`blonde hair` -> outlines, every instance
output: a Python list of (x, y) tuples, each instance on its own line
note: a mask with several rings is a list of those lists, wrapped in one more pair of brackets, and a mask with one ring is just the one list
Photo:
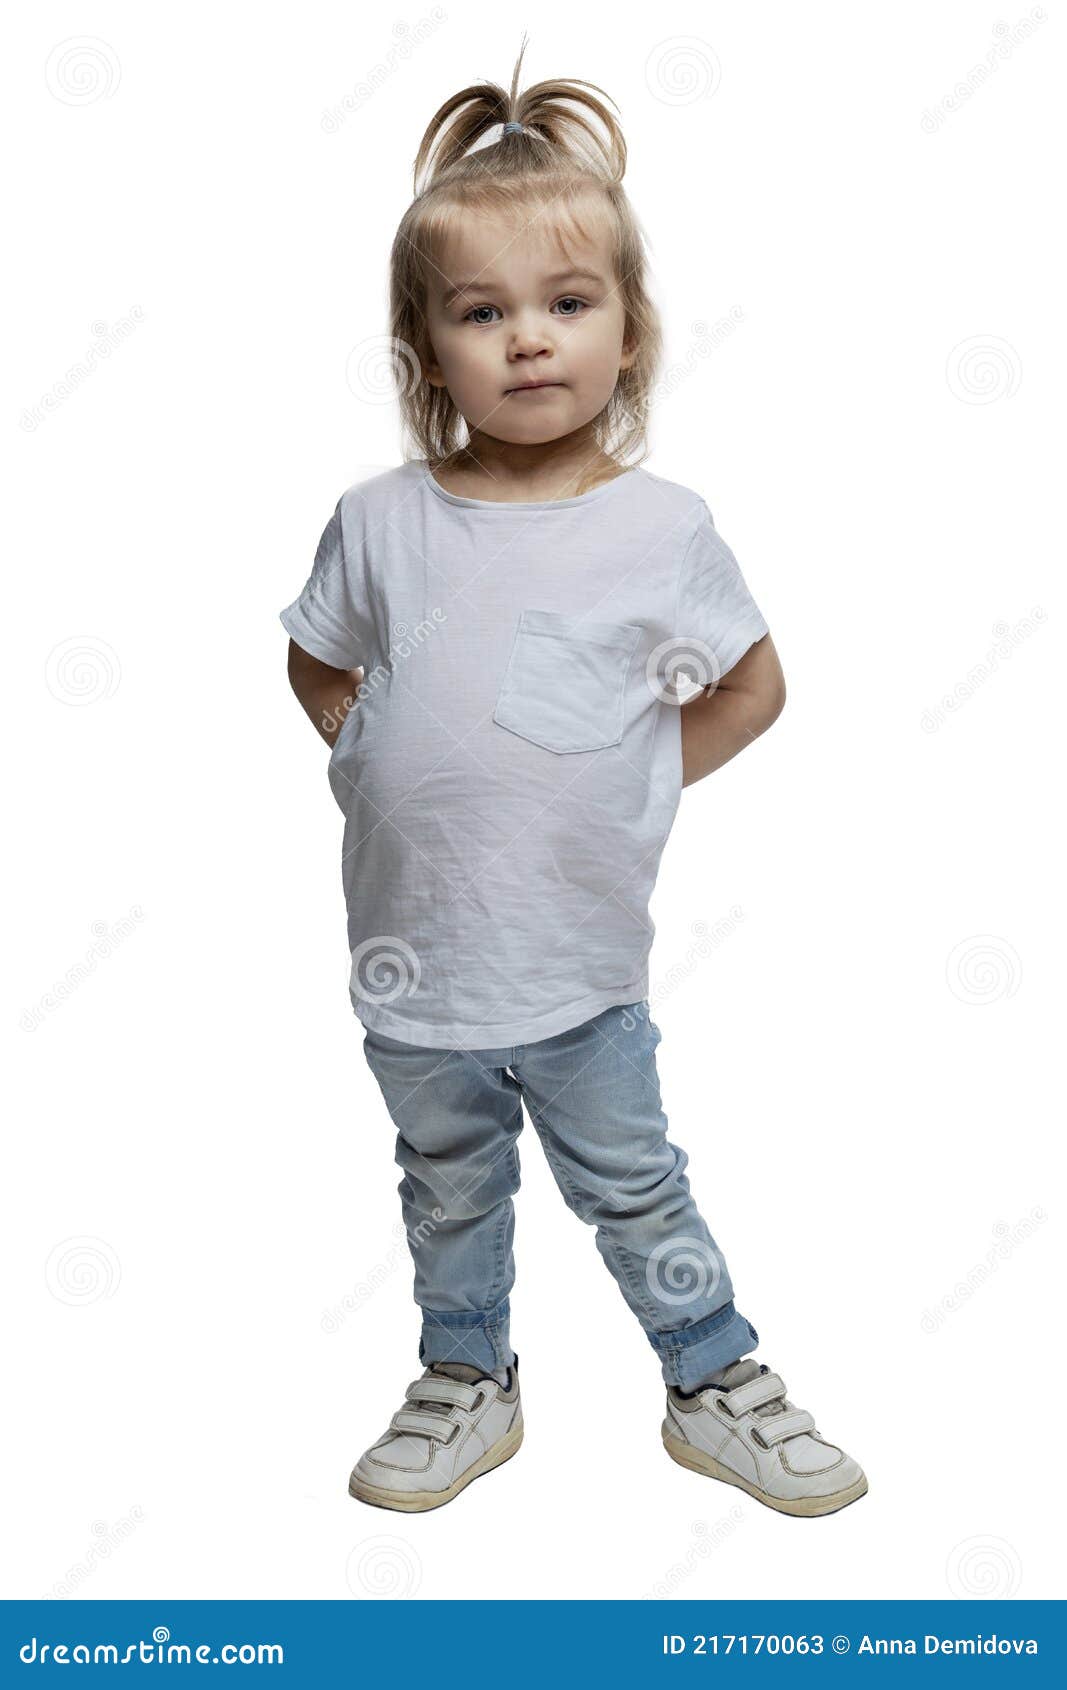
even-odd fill
[[(427, 285), (448, 234), (465, 215), (522, 213), (532, 218), (552, 210), (555, 237), (564, 250), (568, 231), (588, 236), (577, 207), (592, 192), (607, 212), (618, 293), (625, 315), (624, 342), (636, 351), (630, 367), (621, 371), (612, 397), (592, 425), (599, 449), (621, 466), (633, 466), (648, 456), (647, 411), (662, 357), (662, 328), (646, 286), (645, 242), (635, 214), (622, 185), (627, 153), (619, 122), (596, 95), (605, 91), (579, 80), (549, 80), (517, 92), (525, 39), (507, 91), (492, 82), (473, 85), (447, 99), (427, 125), (414, 164), (414, 199), (398, 227), (390, 258), (390, 326), (398, 365), (408, 362), (409, 378), (401, 383), (400, 405), (405, 444), (435, 467), (462, 450), (461, 417), (445, 387), (432, 386), (421, 373), (425, 363), (435, 361), (427, 325)], [(494, 126), (519, 122), (523, 131), (504, 131), (494, 143), (467, 150)], [(599, 118), (606, 131), (606, 141), (589, 121), (587, 111)]]

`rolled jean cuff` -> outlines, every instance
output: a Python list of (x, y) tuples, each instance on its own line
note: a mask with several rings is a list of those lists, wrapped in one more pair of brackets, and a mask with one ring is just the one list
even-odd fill
[(491, 1311), (449, 1312), (422, 1308), (422, 1326), (418, 1357), (424, 1366), (444, 1361), (465, 1363), (489, 1371), (510, 1365), (513, 1358), (509, 1335), (510, 1301), (506, 1298)]
[(660, 1357), (664, 1381), (690, 1392), (707, 1381), (709, 1375), (728, 1365), (758, 1345), (758, 1333), (748, 1320), (736, 1310), (732, 1301), (699, 1322), (667, 1332), (645, 1331), (650, 1343)]

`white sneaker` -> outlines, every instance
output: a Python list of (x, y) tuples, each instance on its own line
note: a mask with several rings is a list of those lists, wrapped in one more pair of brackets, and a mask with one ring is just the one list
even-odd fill
[(752, 1358), (742, 1358), (713, 1377), (718, 1380), (687, 1399), (672, 1386), (668, 1388), (666, 1417), (661, 1428), (664, 1445), (672, 1459), (690, 1469), (737, 1486), (775, 1510), (794, 1515), (815, 1516), (837, 1511), (867, 1492), (867, 1478), (856, 1461), (820, 1437), (811, 1414), (787, 1401), (783, 1379)]
[(348, 1492), (366, 1503), (402, 1511), (425, 1511), (449, 1502), (475, 1478), (502, 1464), (517, 1451), (524, 1437), (516, 1358), (506, 1373), (507, 1384), (469, 1364), (444, 1362), (431, 1364), (420, 1378), (407, 1385), (404, 1404), (392, 1417), (388, 1430), (361, 1457), (351, 1474)]

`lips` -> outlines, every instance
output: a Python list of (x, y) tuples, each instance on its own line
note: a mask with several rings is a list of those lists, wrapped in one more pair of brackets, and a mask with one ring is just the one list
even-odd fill
[(512, 393), (534, 391), (549, 387), (557, 387), (563, 384), (556, 382), (522, 383), (505, 391), (509, 394)]

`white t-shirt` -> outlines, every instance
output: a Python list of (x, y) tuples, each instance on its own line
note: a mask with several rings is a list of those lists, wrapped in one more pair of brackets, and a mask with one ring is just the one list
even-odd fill
[(768, 627), (700, 495), (638, 467), (574, 499), (504, 504), (451, 494), (416, 459), (347, 489), (325, 527), (306, 586), (279, 618), (297, 644), (328, 665), (364, 669), (363, 684), (330, 753), (328, 781), (345, 818), (342, 864), (354, 1010), (365, 1026), (401, 1041), (441, 1048), (502, 1048), (549, 1038), (613, 1006), (648, 996), (649, 900), (681, 792), (680, 711), (673, 666), (695, 657), (702, 684), (728, 672)]

